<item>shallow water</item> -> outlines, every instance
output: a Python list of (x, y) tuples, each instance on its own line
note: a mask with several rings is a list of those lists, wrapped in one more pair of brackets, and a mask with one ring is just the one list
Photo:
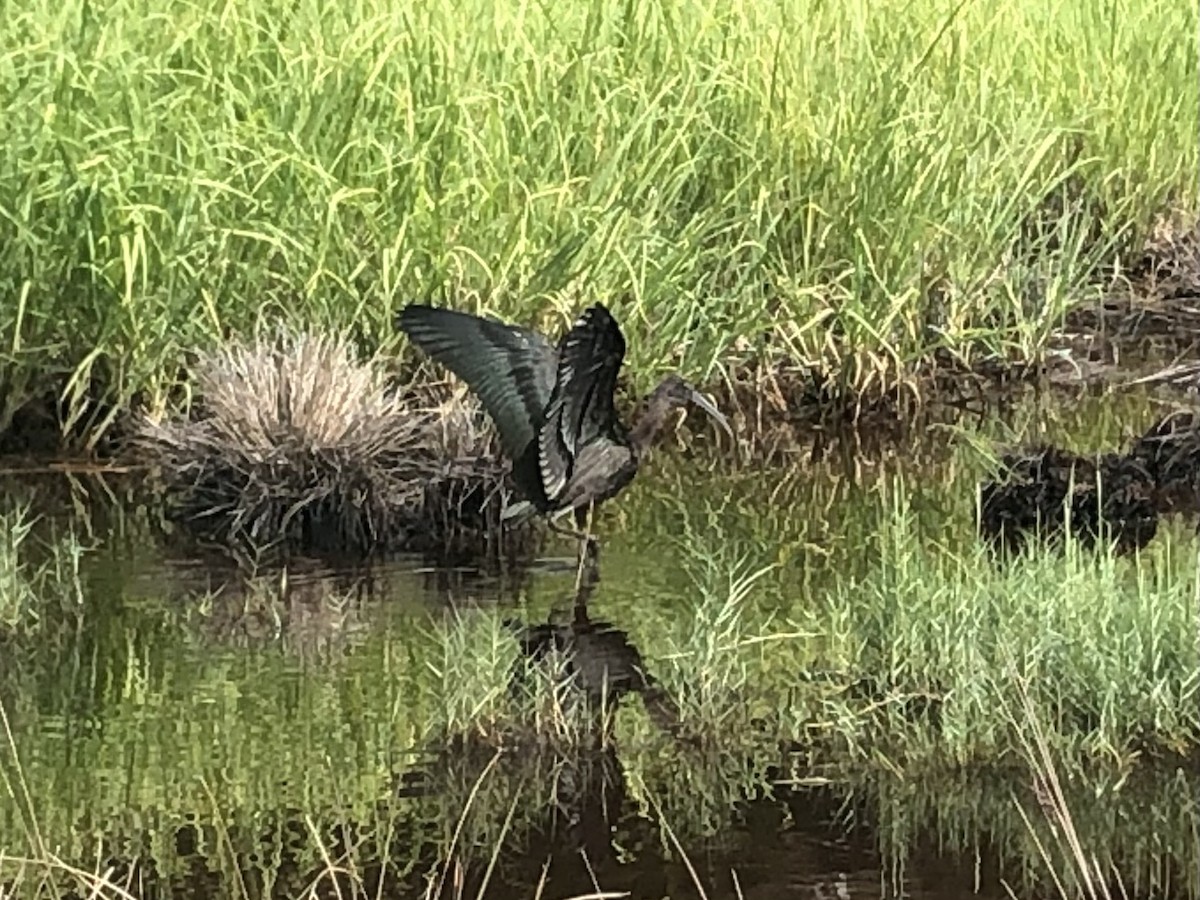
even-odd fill
[[(926, 444), (870, 457), (835, 453), (769, 473), (704, 472), (665, 455), (603, 516), (601, 574), (588, 613), (625, 631), (652, 672), (668, 678), (677, 660), (705, 652), (723, 666), (737, 654), (679, 631), (701, 613), (695, 595), (770, 566), (731, 606), (771, 667), (721, 669), (734, 698), (723, 739), (700, 750), (681, 748), (650, 723), (637, 697), (623, 699), (607, 750), (569, 755), (509, 750), (458, 733), (498, 699), (509, 659), (473, 629), (506, 618), (527, 624), (568, 619), (575, 591), (569, 544), (549, 544), (535, 567), (500, 573), (431, 569), (418, 559), (398, 558), (365, 569), (310, 563), (247, 580), (216, 560), (184, 555), (161, 541), (137, 501), (137, 479), (30, 478), (5, 484), (9, 504), (30, 496), (43, 516), (21, 554), (27, 567), (54, 557), (45, 547), (70, 529), (90, 546), (77, 565), (37, 579), (29, 568), (6, 584), (35, 584), (42, 604), (37, 628), (0, 635), (0, 692), (12, 739), (0, 741), (6, 792), (0, 796), (0, 850), (11, 856), (55, 856), (89, 870), (111, 864), (135, 896), (251, 897), (428, 895), (445, 858), (443, 895), (502, 897), (566, 897), (624, 891), (635, 897), (983, 897), (1030, 896), (1050, 873), (1033, 837), (1048, 835), (1029, 768), (1010, 756), (966, 765), (902, 762), (885, 743), (823, 756), (753, 730), (778, 710), (762, 708), (754, 678), (799, 679), (788, 656), (822, 621), (821, 595), (876, 565), (878, 536), (902, 502), (928, 546), (971, 547), (974, 480), (984, 463), (975, 445), (1019, 431), (1083, 447), (1116, 445), (1153, 415), (1146, 406), (1108, 403), (1026, 411), (1013, 421), (931, 434)], [(1118, 867), (1131, 895), (1200, 896), (1196, 767), (1170, 762), (1071, 768), (1063, 788), (1088, 851)], [(37, 878), (8, 866), (0, 874), (32, 896)], [(707, 612), (716, 629), (727, 626), (720, 604)], [(332, 859), (344, 874), (322, 877)]]

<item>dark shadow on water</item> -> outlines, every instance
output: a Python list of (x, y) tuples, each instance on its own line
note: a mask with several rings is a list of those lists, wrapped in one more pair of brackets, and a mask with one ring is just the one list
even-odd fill
[[(583, 580), (567, 623), (543, 622), (523, 627), (511, 619), (506, 623), (518, 636), (521, 653), (508, 688), (516, 695), (527, 691), (531, 666), (544, 666), (566, 692), (582, 702), (588, 720), (583, 743), (579, 731), (566, 735), (511, 734), (488, 743), (469, 733), (439, 739), (420, 765), (401, 775), (398, 797), (467, 798), (454, 818), (469, 835), (470, 803), (487, 782), (507, 784), (507, 825), (492, 840), (513, 849), (495, 855), (492, 842), (468, 838), (448, 852), (444, 845), (422, 854), (428, 896), (443, 898), (483, 895), (490, 897), (583, 896), (778, 898), (798, 896), (863, 897), (886, 896), (957, 897), (970, 890), (983, 897), (1004, 897), (995, 872), (967, 868), (958, 858), (942, 858), (930, 848), (919, 849), (906, 874), (892, 873), (878, 850), (866, 806), (832, 787), (799, 789), (782, 783), (778, 767), (764, 769), (753, 791), (733, 805), (727, 826), (715, 839), (677, 843), (672, 824), (633, 792), (610, 727), (622, 697), (639, 695), (653, 724), (679, 747), (690, 746), (680, 727), (679, 708), (646, 669), (641, 653), (624, 630), (590, 617), (587, 607), (599, 580), (595, 572)], [(373, 891), (380, 887), (381, 869), (368, 881)], [(554, 669), (554, 655), (565, 657)]]

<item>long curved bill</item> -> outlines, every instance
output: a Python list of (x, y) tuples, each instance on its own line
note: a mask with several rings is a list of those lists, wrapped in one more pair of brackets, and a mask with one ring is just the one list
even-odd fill
[(731, 437), (733, 437), (733, 432), (726, 418), (718, 409), (713, 401), (698, 391), (694, 390), (691, 393), (691, 401), (716, 421), (719, 426)]

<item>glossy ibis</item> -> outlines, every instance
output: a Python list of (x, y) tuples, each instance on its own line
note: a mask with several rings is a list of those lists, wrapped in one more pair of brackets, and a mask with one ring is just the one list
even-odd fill
[[(479, 398), (498, 429), (504, 450), (512, 461), (513, 482), (525, 498), (506, 509), (502, 518), (517, 521), (538, 513), (548, 517), (551, 529), (587, 541), (587, 548), (595, 550), (595, 539), (583, 533), (591, 510), (626, 487), (634, 477), (644, 453), (671, 412), (692, 403), (704, 410), (728, 433), (733, 434), (726, 420), (711, 402), (678, 375), (669, 375), (648, 395), (641, 415), (630, 429), (619, 421), (614, 406), (614, 391), (627, 346), (619, 325), (603, 304), (588, 307), (554, 348), (542, 334), (490, 318), (414, 303), (400, 311), (395, 324), (422, 351), (463, 379)], [(557, 527), (554, 520), (573, 511), (578, 532)]]

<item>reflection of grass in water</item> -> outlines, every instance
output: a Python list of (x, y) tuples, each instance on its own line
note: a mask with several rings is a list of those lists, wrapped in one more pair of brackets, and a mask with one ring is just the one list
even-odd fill
[(296, 577), (284, 571), (270, 575), (232, 578), (200, 595), (188, 593), (170, 618), (171, 627), (182, 629), (195, 644), (224, 648), (278, 645), (287, 652), (319, 663), (333, 658), (367, 636), (369, 606), (359, 592), (345, 586), (332, 584), (328, 579)]
[[(1195, 638), (1194, 537), (1172, 527), (1138, 560), (1120, 560), (1070, 547), (1065, 555), (1041, 555), (1009, 568), (995, 567), (979, 548), (955, 541), (942, 516), (923, 521), (902, 482), (885, 482), (855, 510), (843, 511), (859, 539), (862, 559), (846, 562), (842, 581), (816, 579), (788, 568), (763, 576), (731, 615), (720, 577), (644, 606), (629, 598), (622, 622), (644, 641), (659, 675), (699, 703), (686, 705), (727, 748), (750, 748), (780, 736), (796, 737), (810, 754), (799, 767), (798, 777), (844, 777), (846, 756), (870, 770), (905, 772), (913, 794), (890, 807), (899, 810), (947, 773), (977, 771), (1020, 752), (1024, 732), (1005, 708), (1017, 705), (1012, 665), (1028, 685), (1055, 756), (1075, 774), (1090, 765), (1113, 792), (1161, 753), (1195, 754), (1200, 737), (1200, 671)], [(644, 775), (672, 823), (715, 823), (728, 808), (728, 790), (746, 766), (727, 765), (727, 781), (712, 789), (700, 772), (714, 768), (705, 758), (656, 751), (625, 758)], [(728, 541), (738, 532), (711, 526), (726, 517), (719, 497), (709, 513), (676, 509), (693, 536), (677, 554), (707, 573), (752, 573), (756, 559)], [(1107, 797), (1084, 845), (1113, 848), (1113, 856), (1135, 861), (1146, 846), (1144, 837), (1121, 842), (1122, 820), (1104, 818), (1114, 807)], [(1185, 811), (1154, 837), (1161, 855), (1195, 828)], [(809, 526), (773, 518), (749, 525), (759, 533), (775, 530), (782, 540)], [(1194, 780), (1184, 782), (1176, 799), (1195, 791)], [(769, 543), (759, 551), (758, 561), (772, 559)], [(1009, 815), (1006, 833), (1024, 828)], [(1020, 848), (1027, 860), (1038, 848), (1028, 843)], [(726, 708), (739, 717), (731, 728)], [(743, 503), (734, 491), (729, 505)]]
[(31, 584), (31, 575), (28, 570), (28, 564), (21, 559), (21, 548), (28, 537), (32, 524), (27, 507), (18, 507), (0, 514), (0, 624), (12, 629), (36, 619), (36, 592)]
[[(1114, 876), (1120, 885), (1119, 874), (1114, 866), (1104, 872), (1094, 854), (1086, 851), (1077, 830), (1044, 729), (1022, 679), (1018, 677), (1015, 681), (1023, 705), (1024, 719), (1032, 736), (1022, 735), (1022, 744), (1034, 777), (1034, 789), (1038, 802), (1053, 833), (1058, 840), (1058, 848), (1065, 851), (1066, 863), (1057, 866), (1049, 848), (1038, 836), (1031, 821), (1023, 816), (1041, 855), (1047, 864), (1060, 895), (1064, 898), (1081, 895), (1091, 900), (1111, 900), (1109, 882)], [(1121, 896), (1128, 895), (1121, 885)]]
[(80, 573), (80, 562), (85, 548), (72, 532), (54, 535), (42, 540), (35, 532), (36, 519), (27, 503), (0, 511), (0, 630), (18, 631), (35, 627), (52, 603), (61, 609), (81, 607), (83, 590)]
[[(668, 512), (676, 539), (657, 558), (680, 560), (689, 579), (664, 576), (654, 592), (618, 580), (598, 592), (594, 612), (630, 631), (653, 672), (679, 696), (682, 717), (698, 745), (679, 745), (653, 728), (636, 699), (621, 708), (614, 737), (637, 799), (657, 806), (682, 842), (721, 827), (731, 803), (760, 785), (764, 763), (778, 758), (779, 738), (796, 738), (808, 752), (797, 773), (845, 782), (857, 771), (897, 770), (927, 787), (959, 763), (971, 769), (1022, 751), (1016, 693), (1009, 667), (1023, 675), (1059, 765), (1080, 783), (1104, 786), (1096, 825), (1075, 805), (1082, 846), (1113, 847), (1112, 858), (1137, 858), (1139, 843), (1122, 840), (1119, 817), (1133, 817), (1139, 797), (1119, 790), (1119, 777), (1138, 781), (1136, 750), (1196, 744), (1196, 651), (1191, 639), (1191, 539), (1172, 531), (1134, 561), (1074, 552), (996, 569), (966, 540), (952, 540), (970, 509), (966, 492), (938, 507), (890, 476), (876, 485), (850, 486), (857, 504), (836, 509), (846, 533), (836, 553), (860, 555), (841, 582), (809, 571), (812, 556), (779, 554), (778, 543), (806, 532), (812, 545), (824, 524), (798, 503), (738, 533), (736, 521), (751, 511), (737, 495)], [(394, 861), (417, 872), (432, 864), (462, 818), (457, 858), (487, 861), (500, 842), (530, 835), (564, 772), (561, 757), (508, 752), (465, 802), (498, 743), (514, 749), (513, 730), (537, 725), (551, 751), (584, 737), (565, 727), (573, 709), (543, 683), (526, 700), (507, 691), (515, 648), (497, 610), (475, 609), (430, 630), (374, 631), (336, 657), (284, 666), (270, 645), (223, 652), (215, 646), (199, 674), (175, 663), (189, 645), (174, 629), (126, 635), (130, 663), (119, 682), (96, 685), (102, 730), (74, 732), (71, 743), (16, 731), (41, 832), (60, 841), (64, 860), (87, 859), (101, 834), (112, 848), (146, 845), (164, 876), (186, 878), (189, 862), (176, 854), (172, 834), (183, 817), (195, 817), (207, 857), (230, 883), (248, 853), (263, 853), (264, 832), (286, 860), (262, 864), (261, 878), (303, 892), (326, 847), (331, 862), (364, 874), (390, 839), (410, 849)], [(449, 733), (470, 734), (482, 747), (439, 782), (453, 787), (418, 801), (390, 800), (395, 774), (411, 766), (411, 747)], [(1004, 790), (989, 814), (971, 819), (965, 809), (941, 814), (1001, 829), (1026, 860), (1038, 849), (1010, 838), (1024, 829)], [(1180, 787), (1152, 794), (1166, 849), (1194, 827), (1181, 815)], [(889, 810), (953, 807), (950, 795), (923, 800), (892, 787)], [(287, 837), (307, 816), (316, 830)], [(936, 701), (920, 710), (915, 695)], [(353, 839), (338, 837), (352, 821)]]
[[(903, 877), (916, 848), (931, 841), (943, 852), (975, 856), (988, 869), (993, 862), (1017, 896), (1043, 895), (1050, 888), (1063, 897), (1106, 897), (1109, 890), (1123, 883), (1133, 888), (1132, 896), (1156, 895), (1200, 897), (1200, 785), (1193, 767), (1127, 759), (1115, 766), (1109, 758), (1083, 758), (1069, 748), (1055, 749), (1045, 716), (1034, 705), (1024, 679), (1014, 676), (995, 715), (1010, 726), (1014, 749), (958, 769), (933, 756), (898, 767), (888, 758), (874, 765), (842, 767), (849, 808), (878, 823), (878, 843), (884, 858), (897, 877)], [(812, 770), (798, 762), (782, 781), (803, 780)], [(980, 856), (980, 835), (987, 835), (986, 853)]]
[(1047, 442), (1080, 453), (1125, 449), (1161, 414), (1161, 408), (1140, 394), (1086, 396), (1065, 404), (1061, 398), (1032, 399), (1007, 416), (990, 415), (981, 422), (939, 425), (901, 445), (889, 444), (869, 454), (858, 453), (851, 438), (827, 434), (833, 449), (816, 459), (811, 456), (812, 434), (802, 431), (792, 466), (762, 470), (721, 459), (698, 459), (660, 451), (651, 458), (649, 477), (636, 479), (618, 503), (604, 508), (599, 528), (611, 540), (627, 542), (643, 554), (678, 563), (672, 538), (685, 527), (716, 532), (768, 550), (769, 556), (790, 564), (815, 587), (861, 569), (874, 557), (879, 532), (891, 514), (887, 494), (902, 489), (925, 537), (943, 541), (949, 548), (968, 553), (975, 545), (975, 492), (980, 479), (993, 476), (1002, 446)]
[[(18, 755), (12, 715), (23, 716), (35, 701), (36, 682), (20, 662), (29, 656), (29, 647), (34, 644), (54, 648), (62, 645), (62, 636), (53, 627), (60, 624), (68, 634), (81, 627), (85, 598), (81, 560), (87, 549), (71, 529), (61, 534), (52, 522), (48, 536), (41, 536), (29, 504), (19, 503), (0, 512), (0, 758), (0, 781), (12, 806), (4, 845), (0, 845), (0, 878), (11, 879), (14, 891), (25, 889), (40, 896), (61, 897), (65, 888), (96, 897), (128, 897), (127, 886), (110, 879), (111, 871), (81, 869), (71, 858), (57, 855), (57, 833), (44, 831), (39, 819), (39, 807), (45, 801), (39, 785), (29, 782)], [(16, 847), (6, 842), (22, 840), (26, 851), (13, 854)]]
[[(442, 878), (463, 888), (451, 896), (475, 896), (491, 876), (506, 875), (536, 880), (536, 859), (523, 860), (524, 868), (512, 873), (511, 864), (522, 865), (522, 854), (512, 851), (545, 834), (545, 810), (552, 808), (562, 777), (576, 777), (589, 760), (500, 753), (476, 741), (444, 749), (431, 765), (434, 792), (406, 807), (382, 794), (374, 810), (319, 805), (291, 810), (268, 807), (249, 819), (228, 817), (229, 800), (223, 792), (209, 792), (198, 817), (203, 838), (197, 846), (211, 872), (237, 897), (245, 896), (240, 884), (263, 885), (290, 896), (307, 897), (313, 887), (338, 885), (346, 898), (374, 897), (384, 855), (390, 859), (384, 885), (415, 887)], [(1062, 836), (1035, 821), (1027, 825), (1021, 815), (1039, 816), (1032, 784), (1017, 771), (980, 777), (919, 768), (902, 775), (868, 777), (854, 766), (840, 769), (841, 779), (855, 786), (868, 821), (879, 818), (883, 844), (893, 843), (902, 875), (902, 859), (924, 821), (935, 821), (942, 846), (973, 851), (980, 830), (999, 840), (988, 849), (1000, 856), (1016, 897), (1037, 896), (1046, 873), (1034, 835), (1045, 842)], [(1103, 776), (1088, 777), (1081, 771), (1067, 779), (1067, 797), (1075, 812), (1078, 845), (1114, 866), (1124, 859), (1125, 869), (1143, 885), (1163, 876), (1148, 866), (1132, 866), (1149, 841), (1152, 852), (1180, 854), (1196, 825), (1188, 799), (1196, 784), (1160, 773), (1149, 785), (1136, 776), (1124, 787)], [(634, 802), (658, 819), (663, 845), (684, 856), (676, 840), (696, 851), (698, 838), (706, 832), (719, 845), (730, 805), (752, 793), (762, 782), (727, 752), (696, 760), (691, 769), (672, 768), (666, 785), (647, 757), (626, 756)], [(145, 823), (162, 835), (145, 846), (160, 872), (186, 881), (191, 861), (175, 858), (177, 844), (170, 821)], [(40, 887), (35, 880), (53, 869), (59, 880), (50, 887), (81, 883), (85, 879), (49, 854), (29, 859), (23, 869), (24, 888)], [(705, 822), (689, 818), (686, 794), (704, 793), (713, 815)], [(1200, 896), (1200, 885), (1189, 881), (1186, 854), (1174, 885), (1180, 896)], [(115, 884), (129, 881), (117, 871), (96, 895), (119, 896)], [(1071, 884), (1058, 856), (1051, 860), (1064, 884)], [(62, 896), (42, 882), (39, 896)], [(1, 868), (9, 876), (15, 871), (11, 859)]]

